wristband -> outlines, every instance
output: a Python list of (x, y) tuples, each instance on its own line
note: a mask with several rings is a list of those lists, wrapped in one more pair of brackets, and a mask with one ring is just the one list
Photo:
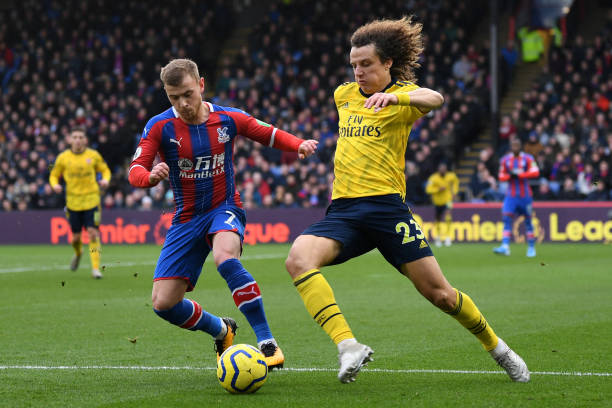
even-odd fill
[(410, 104), (410, 96), (407, 92), (403, 92), (401, 93), (397, 93), (396, 95), (398, 98), (398, 105), (405, 106), (409, 106)]

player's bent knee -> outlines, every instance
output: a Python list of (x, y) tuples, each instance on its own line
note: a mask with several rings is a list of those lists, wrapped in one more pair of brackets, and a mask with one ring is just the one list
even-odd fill
[(312, 263), (308, 261), (309, 258), (304, 251), (294, 245), (291, 249), (285, 262), (286, 269), (292, 278), (295, 278), (301, 274), (307, 271), (316, 267)]
[(428, 298), (435, 306), (444, 311), (452, 310), (455, 306), (456, 300), (456, 295), (454, 291), (450, 294), (447, 290), (441, 289), (437, 289), (432, 292)]
[(285, 261), (285, 267), (287, 271), (290, 275), (293, 278), (297, 277), (301, 272), (299, 257), (299, 255), (295, 254), (291, 251)]
[(152, 298), (152, 305), (155, 310), (161, 311), (168, 310), (175, 306), (178, 302), (174, 299), (166, 297), (158, 296), (154, 294)]
[(221, 251), (219, 252), (214, 254), (214, 261), (216, 266), (219, 267), (221, 264), (229, 259), (235, 258), (237, 259), (238, 258), (236, 255), (226, 251)]
[(88, 237), (90, 241), (97, 241), (99, 236), (98, 231), (94, 228), (88, 228)]

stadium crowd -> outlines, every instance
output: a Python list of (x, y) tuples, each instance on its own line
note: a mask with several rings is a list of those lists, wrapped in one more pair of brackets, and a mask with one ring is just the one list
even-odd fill
[[(112, 171), (112, 181), (101, 202), (104, 208), (173, 208), (173, 197), (166, 181), (147, 191), (129, 187), (125, 169), (147, 119), (169, 107), (158, 76), (159, 68), (172, 58), (187, 57), (197, 61), (217, 104), (241, 108), (260, 119), (305, 138), (320, 140), (319, 153), (306, 161), (298, 161), (295, 154), (280, 152), (239, 137), (235, 145), (236, 180), (246, 208), (325, 206), (329, 203), (337, 129), (337, 115), (332, 96), (335, 87), (354, 78), (348, 62), (348, 37), (354, 28), (373, 18), (413, 13), (424, 25), (426, 47), (418, 74), (419, 84), (440, 91), (447, 100), (443, 108), (418, 120), (413, 129), (406, 155), (407, 197), (414, 205), (428, 202), (423, 185), (440, 159), (452, 163), (482, 127), (488, 104), (488, 44), (469, 43), (480, 16), (472, 12), (474, 3), (428, 0), (361, 2), (346, 0), (337, 2), (297, 1), (271, 5), (235, 58), (222, 58), (223, 40), (232, 34), (235, 13), (244, 5), (240, 2), (169, 1), (152, 6), (137, 2), (47, 2), (29, 0), (0, 12), (0, 211), (63, 207), (63, 198), (48, 188), (48, 170), (58, 153), (67, 148), (65, 137), (72, 126), (85, 126), (91, 146), (102, 154)], [(599, 46), (574, 45), (551, 54), (550, 65), (539, 85), (519, 103), (509, 122), (514, 131), (528, 143), (536, 129), (543, 129), (536, 137), (543, 148), (536, 154), (553, 196), (566, 189), (566, 175), (578, 185), (588, 184), (607, 193), (612, 184), (603, 175), (600, 162), (609, 163), (611, 111), (602, 112), (599, 99), (610, 100), (610, 42), (601, 37)], [(473, 182), (474, 196), (486, 200), (500, 198), (495, 178), (497, 153), (488, 149), (481, 154), (484, 168), (490, 173)], [(561, 149), (554, 129), (560, 125), (567, 136), (575, 129), (576, 117), (589, 128), (586, 139), (579, 133), (580, 148)], [(594, 95), (581, 72), (598, 72), (599, 93)], [(583, 117), (573, 104), (575, 95), (594, 101), (584, 112), (592, 116)], [(570, 74), (563, 72), (579, 56), (589, 57)], [(597, 147), (593, 146), (590, 133), (592, 127), (598, 127)], [(575, 161), (589, 156), (579, 173)], [(570, 161), (565, 167), (558, 163), (559, 154)], [(542, 109), (527, 109), (536, 98)], [(593, 162), (593, 150), (600, 158)]]
[[(502, 154), (508, 149), (508, 140), (513, 137), (522, 139), (524, 151), (534, 156), (540, 169), (540, 177), (533, 187), (535, 200), (583, 200), (596, 201), (612, 199), (612, 104), (612, 21), (601, 34), (595, 37), (593, 42), (587, 45), (581, 36), (561, 47), (552, 48), (548, 62), (533, 88), (525, 94), (521, 100), (516, 102), (511, 114), (503, 117), (500, 126), (500, 145), (497, 154)], [(491, 148), (481, 151), (479, 166), (471, 182), (473, 197), (483, 200), (498, 200), (503, 189), (496, 184), (497, 164), (496, 155)]]
[(241, 3), (217, 0), (208, 2), (171, 0), (163, 3), (96, 1), (52, 1), (40, 2), (31, 0), (13, 3), (11, 8), (0, 10), (0, 199), (3, 211), (63, 207), (63, 198), (53, 193), (48, 186), (49, 169), (58, 153), (67, 148), (66, 137), (72, 127), (81, 126), (86, 129), (90, 145), (100, 152), (111, 168), (112, 182), (102, 201), (107, 207), (146, 208), (152, 202), (162, 205), (167, 202), (159, 191), (132, 191), (127, 182), (125, 166), (148, 117), (167, 109), (169, 105), (159, 81), (159, 70), (169, 59), (177, 57), (191, 57), (205, 67), (213, 67), (222, 44), (215, 39), (227, 37), (232, 30), (234, 14)]

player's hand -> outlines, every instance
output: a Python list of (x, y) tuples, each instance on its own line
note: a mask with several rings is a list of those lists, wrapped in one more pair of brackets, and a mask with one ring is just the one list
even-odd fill
[(105, 179), (100, 179), (99, 182), (98, 182), (101, 188), (107, 188), (109, 184), (109, 181)]
[(156, 185), (162, 180), (169, 176), (169, 167), (165, 162), (161, 162), (153, 167), (149, 176), (149, 184), (152, 186)]
[(393, 94), (383, 93), (379, 92), (374, 94), (368, 98), (365, 102), (364, 107), (367, 109), (374, 108), (374, 112), (376, 113), (386, 106), (391, 105), (395, 105), (399, 103), (399, 99), (398, 99), (397, 95)]
[(58, 194), (62, 193), (62, 189), (63, 190), (61, 185), (59, 184), (52, 186), (53, 191)]
[(305, 141), (301, 143), (298, 149), (298, 155), (300, 159), (303, 159), (308, 157), (312, 155), (315, 151), (317, 147), (318, 143), (318, 141), (311, 139)]

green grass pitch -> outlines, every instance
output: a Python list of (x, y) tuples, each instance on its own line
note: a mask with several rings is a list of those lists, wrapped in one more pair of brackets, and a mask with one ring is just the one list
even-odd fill
[[(245, 247), (243, 263), (259, 282), (271, 327), (285, 354), (287, 370), (272, 372), (263, 388), (253, 395), (230, 395), (219, 386), (213, 369), (216, 361), (210, 336), (180, 329), (161, 320), (152, 312), (150, 296), (152, 272), (160, 249), (155, 246), (103, 246), (104, 279), (96, 282), (89, 277), (89, 261), (86, 255), (78, 272), (69, 272), (70, 246), (0, 246), (0, 407), (212, 407), (216, 406), (265, 407), (429, 407), (470, 406), (503, 407), (612, 407), (612, 246), (601, 244), (552, 244), (538, 246), (538, 258), (528, 259), (524, 256), (525, 246), (515, 245), (511, 257), (495, 257), (489, 245), (465, 244), (434, 250), (448, 280), (473, 298), (498, 335), (524, 358), (533, 374), (530, 384), (512, 383), (481, 347), (476, 339), (451, 318), (434, 308), (416, 292), (411, 284), (374, 252), (324, 271), (357, 338), (375, 349), (374, 359), (353, 384), (340, 384), (336, 377), (337, 361), (336, 348), (309, 316), (283, 267), (288, 245), (262, 245)], [(233, 316), (240, 325), (236, 342), (255, 344), (255, 337), (241, 313), (236, 309), (226, 286), (209, 258), (194, 292), (188, 295), (219, 316)]]

